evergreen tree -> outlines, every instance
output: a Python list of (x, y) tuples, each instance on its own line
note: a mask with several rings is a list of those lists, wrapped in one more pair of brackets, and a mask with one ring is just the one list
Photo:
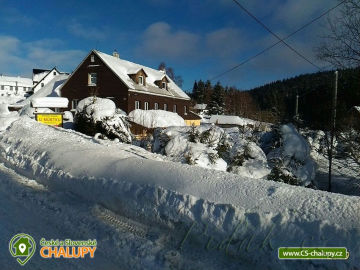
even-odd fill
[(209, 113), (210, 115), (214, 115), (218, 114), (219, 115), (224, 114), (225, 103), (224, 102), (224, 89), (222, 85), (218, 82), (215, 86), (213, 90), (213, 92), (211, 96), (211, 100), (208, 106)]
[(192, 93), (192, 97), (198, 104), (198, 86), (197, 81), (195, 81), (193, 86)]

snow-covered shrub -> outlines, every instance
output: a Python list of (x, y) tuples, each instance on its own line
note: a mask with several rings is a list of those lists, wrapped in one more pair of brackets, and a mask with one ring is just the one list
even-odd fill
[(268, 165), (266, 155), (257, 144), (251, 141), (244, 139), (242, 139), (240, 134), (236, 137), (233, 136), (233, 144), (230, 151), (229, 155), (228, 164), (228, 171), (233, 173), (252, 178), (258, 179), (264, 177), (270, 173), (270, 169)]
[(274, 163), (270, 173), (267, 177), (268, 180), (272, 180), (273, 181), (286, 183), (292, 185), (299, 185), (299, 179), (290, 172), (288, 168), (286, 168), (282, 162), (282, 160), (276, 160), (278, 161)]
[(233, 173), (253, 178), (261, 178), (267, 175), (270, 171), (267, 162), (266, 156), (260, 148), (253, 142), (242, 138), (242, 134), (240, 134), (238, 129), (223, 129), (213, 125), (205, 125), (197, 127), (172, 127), (165, 129), (156, 129), (154, 133), (154, 141), (153, 148), (154, 152), (160, 153), (168, 156), (171, 160), (188, 164), (225, 171), (226, 170)]
[(195, 143), (199, 142), (200, 138), (200, 133), (198, 129), (197, 129), (195, 125), (192, 125), (187, 133), (188, 133), (188, 138), (189, 142), (191, 142)]
[(93, 136), (99, 132), (102, 136), (99, 138), (119, 139), (120, 142), (131, 143), (131, 137), (130, 126), (126, 114), (121, 110), (116, 108), (115, 104), (112, 100), (95, 97), (89, 97), (80, 101), (77, 108), (74, 120), (75, 128), (78, 131), (88, 135)]
[(283, 179), (276, 179), (276, 177), (281, 171), (284, 175), (284, 177), (293, 177), (297, 179), (297, 181), (293, 180), (289, 180), (288, 182), (297, 182), (301, 185), (306, 186), (313, 186), (312, 180), (315, 178), (316, 166), (310, 155), (310, 146), (304, 137), (300, 135), (292, 124), (280, 126), (278, 131), (279, 137), (277, 137), (278, 141), (273, 144), (278, 147), (269, 152), (267, 155), (268, 162), (272, 169), (275, 168), (273, 174), (269, 176), (272, 178), (271, 180), (284, 182)]

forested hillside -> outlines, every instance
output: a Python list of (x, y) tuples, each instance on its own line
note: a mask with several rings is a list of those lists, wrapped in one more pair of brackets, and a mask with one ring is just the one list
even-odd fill
[[(219, 113), (232, 114), (264, 121), (277, 122), (291, 122), (295, 114), (296, 95), (299, 94), (299, 116), (305, 126), (320, 129), (328, 129), (331, 115), (331, 107), (335, 80), (334, 71), (328, 71), (310, 74), (301, 75), (291, 78), (277, 81), (246, 91), (233, 87), (223, 86), (218, 82), (214, 87), (209, 81), (205, 82), (201, 81), (195, 82), (192, 95), (195, 102), (200, 103), (207, 103), (210, 110), (213, 114)], [(360, 105), (360, 68), (339, 70), (338, 89), (337, 118), (338, 124), (344, 124), (349, 115), (349, 111), (353, 106)], [(224, 111), (218, 108), (224, 105)]]

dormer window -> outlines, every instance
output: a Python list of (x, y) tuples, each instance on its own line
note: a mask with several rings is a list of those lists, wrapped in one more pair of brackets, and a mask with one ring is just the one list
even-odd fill
[(92, 63), (95, 62), (95, 58), (94, 55), (91, 55), (91, 61)]
[(144, 85), (144, 80), (143, 76), (139, 76), (138, 78), (138, 82), (140, 85)]
[(167, 90), (167, 83), (166, 82), (162, 82), (162, 88), (163, 88)]

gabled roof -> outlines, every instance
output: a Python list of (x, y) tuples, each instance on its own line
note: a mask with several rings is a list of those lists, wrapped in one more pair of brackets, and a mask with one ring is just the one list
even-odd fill
[(61, 74), (57, 69), (55, 66), (54, 68), (48, 71), (43, 71), (48, 73), (40, 79), (37, 83), (37, 84), (33, 86), (33, 88), (37, 87), (44, 79), (45, 81), (45, 78), (49, 76), (55, 69), (59, 75), (60, 74)]
[[(103, 53), (99, 51), (93, 50), (94, 53), (116, 74), (124, 83), (129, 89), (138, 92), (142, 92), (150, 94), (165, 96), (184, 99), (190, 99), (190, 97), (179, 87), (162, 71), (157, 70), (128, 61)], [(147, 75), (146, 86), (141, 85), (134, 82), (128, 75), (131, 74), (135, 71), (141, 70), (142, 68)], [(165, 77), (169, 80), (168, 89), (163, 89), (158, 87), (154, 82)]]

